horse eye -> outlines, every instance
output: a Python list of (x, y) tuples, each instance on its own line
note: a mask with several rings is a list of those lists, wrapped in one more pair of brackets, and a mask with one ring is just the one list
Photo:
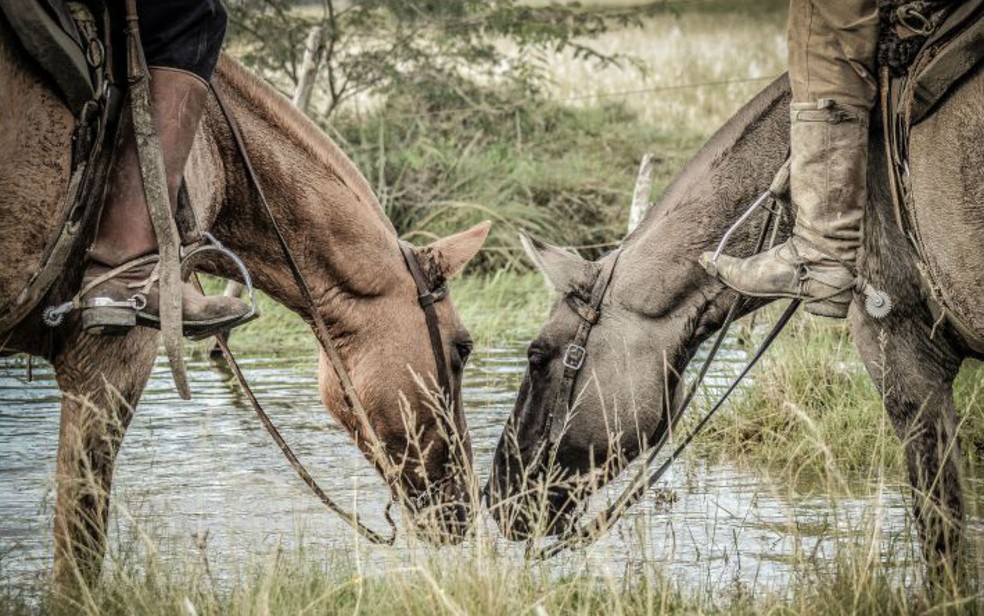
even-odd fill
[(537, 367), (541, 366), (544, 362), (545, 356), (543, 352), (539, 349), (535, 348), (530, 348), (528, 351), (528, 361), (531, 367)]
[(455, 343), (455, 347), (462, 364), (464, 364), (470, 356), (472, 352), (473, 348), (473, 341), (464, 341)]

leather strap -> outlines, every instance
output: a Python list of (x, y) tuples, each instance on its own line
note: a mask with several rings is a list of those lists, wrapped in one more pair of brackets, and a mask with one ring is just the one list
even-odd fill
[(184, 399), (190, 399), (191, 395), (183, 354), (182, 293), (180, 243), (168, 193), (165, 163), (153, 116), (149, 77), (140, 36), (136, 0), (126, 0), (126, 24), (127, 70), (133, 126), (144, 193), (158, 245), (160, 255), (159, 270), (159, 302), (160, 328), (172, 375), (179, 395)]
[(344, 364), (342, 357), (331, 337), (293, 254), (278, 224), (260, 183), (247, 151), (238, 122), (223, 95), (213, 87), (215, 98), (226, 120), (246, 172), (250, 185), (257, 195), (271, 226), (285, 260), (307, 308), (308, 318), (313, 326), (313, 331), (333, 370), (342, 385), (345, 404), (354, 415), (360, 426), (356, 436), (364, 438), (371, 450), (376, 464), (382, 469), (385, 480), (390, 483), (396, 480), (395, 470), (388, 463), (384, 450), (369, 422), (367, 414)]
[(614, 270), (623, 250), (619, 248), (611, 259), (606, 262), (595, 281), (588, 302), (586, 302), (572, 293), (566, 295), (565, 302), (580, 319), (572, 341), (565, 350), (563, 361), (564, 370), (557, 395), (550, 413), (543, 433), (547, 435), (547, 447), (552, 457), (567, 427), (572, 409), (574, 385), (583, 365), (586, 355), (586, 346), (591, 330), (600, 318), (602, 303), (613, 276)]
[[(380, 441), (373, 430), (339, 352), (331, 338), (323, 319), (318, 311), (309, 288), (269, 205), (248, 154), (238, 122), (223, 96), (213, 86), (212, 91), (229, 127), (252, 188), (256, 191), (295, 282), (308, 309), (308, 315), (317, 338), (343, 388), (345, 402), (358, 420), (378, 466), (387, 482), (393, 485), (397, 480), (397, 472), (388, 463)], [(301, 478), (326, 506), (342, 518), (372, 543), (391, 545), (395, 539), (395, 531), (388, 537), (378, 534), (362, 524), (357, 515), (349, 513), (336, 504), (318, 485), (293, 453), (255, 397), (222, 337), (218, 336), (216, 340), (260, 420)], [(446, 289), (431, 291), (411, 247), (400, 241), (401, 252), (418, 289), (418, 301), (424, 311), (438, 373), (438, 380), (448, 396), (452, 391), (445, 360), (437, 315), (433, 304), (446, 296)], [(387, 522), (393, 527), (393, 522), (386, 513)], [(448, 436), (456, 434), (456, 430), (449, 430)]]
[(912, 197), (903, 176), (903, 169), (906, 162), (905, 144), (901, 141), (909, 136), (906, 120), (898, 108), (899, 86), (886, 67), (880, 71), (880, 91), (887, 180), (896, 223), (912, 249), (920, 281), (927, 294), (927, 305), (934, 319), (945, 319), (973, 352), (984, 355), (984, 338), (979, 337), (947, 304), (927, 264), (912, 201)]
[[(446, 287), (443, 286), (435, 291), (431, 291), (410, 244), (400, 241), (400, 248), (407, 266), (416, 285), (418, 293), (418, 301), (424, 313), (432, 350), (437, 370), (438, 385), (443, 389), (445, 396), (449, 396), (453, 393), (445, 357), (442, 338), (440, 332), (439, 323), (434, 304), (443, 299), (447, 295)], [(454, 434), (453, 430), (450, 434)]]
[[(800, 299), (793, 300), (746, 367), (716, 404), (698, 423), (664, 463), (652, 474), (648, 473), (680, 420), (688, 409), (724, 341), (733, 322), (745, 309), (745, 298), (739, 294), (732, 302), (715, 340), (695, 378), (691, 383), (683, 400), (675, 409), (667, 409), (665, 420), (657, 431), (648, 457), (614, 503), (596, 516), (590, 523), (579, 526), (571, 526), (569, 533), (554, 543), (531, 554), (536, 560), (549, 558), (565, 550), (583, 547), (598, 539), (606, 532), (659, 480), (692, 440), (723, 405), (728, 397), (752, 368), (761, 358), (801, 304)], [(770, 234), (770, 229), (779, 224), (776, 210), (769, 209), (753, 254), (757, 254), (762, 251)]]
[[(371, 543), (382, 545), (392, 545), (397, 537), (394, 523), (388, 512), (388, 506), (384, 515), (391, 529), (390, 536), (381, 535), (364, 525), (357, 514), (350, 513), (340, 506), (329, 496), (324, 491), (310, 474), (294, 453), (256, 397), (231, 351), (224, 336), (216, 336), (215, 340), (229, 366), (261, 422), (296, 472), (304, 482), (321, 501), (328, 508), (339, 516)], [(195, 283), (202, 290), (196, 276)]]
[[(57, 233), (46, 245), (37, 268), (26, 284), (9, 303), (0, 307), (0, 333), (9, 331), (32, 312), (42, 301), (56, 280), (65, 275), (67, 264), (74, 259), (83, 259), (84, 242), (94, 227), (104, 198), (108, 174), (116, 149), (122, 97), (112, 78), (108, 55), (104, 62), (93, 70), (103, 74), (99, 81), (105, 85), (83, 108), (77, 120), (73, 140), (72, 168)], [(103, 29), (109, 28), (107, 17)]]
[[(594, 542), (605, 533), (664, 476), (666, 472), (717, 412), (721, 409), (729, 397), (751, 370), (766, 353), (801, 304), (801, 300), (793, 299), (751, 359), (714, 405), (654, 472), (647, 475), (647, 469), (651, 468), (665, 441), (665, 437), (659, 441), (644, 464), (615, 501), (586, 524), (572, 528), (566, 536), (532, 554), (534, 558), (540, 560), (550, 558), (565, 550), (581, 548)], [(743, 301), (740, 295), (731, 308), (713, 349), (703, 365), (698, 382), (702, 379), (728, 331), (728, 327), (738, 312), (739, 303)], [(677, 417), (682, 416), (692, 398), (692, 392), (677, 412)]]

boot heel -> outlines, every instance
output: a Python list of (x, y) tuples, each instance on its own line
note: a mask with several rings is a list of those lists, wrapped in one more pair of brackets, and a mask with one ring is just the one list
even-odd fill
[(832, 298), (816, 301), (808, 301), (804, 303), (803, 308), (807, 313), (819, 316), (840, 319), (846, 318), (850, 304), (852, 300), (852, 295), (849, 291), (845, 294), (839, 295)]
[(117, 336), (126, 334), (129, 330), (136, 326), (136, 311), (131, 308), (96, 307), (85, 309), (82, 313), (81, 318), (83, 331), (92, 335), (106, 335)]

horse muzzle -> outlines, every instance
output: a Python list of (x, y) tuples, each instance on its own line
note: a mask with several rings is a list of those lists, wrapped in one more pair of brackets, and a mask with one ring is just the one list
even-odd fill
[(428, 484), (426, 488), (404, 495), (403, 502), (405, 509), (409, 512), (415, 534), (426, 541), (435, 545), (458, 544), (466, 537), (474, 517), (474, 509), (468, 486), (453, 476), (440, 481)]

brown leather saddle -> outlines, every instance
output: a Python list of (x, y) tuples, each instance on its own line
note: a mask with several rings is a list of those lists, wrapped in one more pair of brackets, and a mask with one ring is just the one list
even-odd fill
[(977, 336), (945, 302), (939, 286), (926, 262), (912, 200), (908, 160), (908, 146), (911, 128), (932, 115), (943, 100), (984, 62), (984, 0), (940, 1), (919, 1), (911, 2), (891, 2), (882, 7), (882, 35), (880, 43), (880, 91), (889, 185), (897, 223), (914, 248), (921, 280), (928, 297), (931, 310), (938, 320), (946, 319), (976, 353), (984, 353), (984, 340)]

